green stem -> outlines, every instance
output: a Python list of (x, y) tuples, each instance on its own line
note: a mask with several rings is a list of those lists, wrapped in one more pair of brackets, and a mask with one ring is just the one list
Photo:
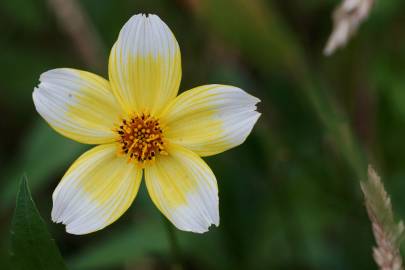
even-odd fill
[(175, 233), (175, 231), (172, 224), (163, 216), (162, 217), (163, 222), (165, 225), (166, 230), (168, 237), (168, 241), (169, 241), (172, 260), (172, 269), (175, 270), (183, 270), (181, 254), (179, 243)]

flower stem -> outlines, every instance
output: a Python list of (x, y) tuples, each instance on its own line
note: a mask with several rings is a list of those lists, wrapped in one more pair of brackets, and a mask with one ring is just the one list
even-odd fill
[(171, 256), (172, 260), (172, 269), (175, 270), (183, 270), (182, 262), (181, 253), (178, 240), (176, 236), (175, 231), (172, 224), (164, 217), (162, 215), (163, 223), (165, 224), (166, 230), (168, 236), (168, 240), (170, 245)]

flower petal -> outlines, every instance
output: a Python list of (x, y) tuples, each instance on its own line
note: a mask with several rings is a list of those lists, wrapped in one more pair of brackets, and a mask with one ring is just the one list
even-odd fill
[(95, 144), (105, 143), (114, 141), (117, 135), (113, 131), (114, 124), (118, 121), (121, 110), (110, 89), (109, 82), (97, 75), (87, 72), (73, 69), (61, 68), (48, 71), (44, 73), (40, 76), (40, 83), (38, 87), (34, 89), (33, 98), (36, 109), (43, 118), (57, 131), (63, 135), (74, 140), (84, 143)]
[(171, 103), (162, 117), (162, 122), (168, 127), (164, 134), (166, 138), (172, 142), (182, 145), (202, 156), (207, 156), (219, 153), (239, 145), (244, 142), (261, 114), (256, 111), (256, 105), (260, 100), (235, 87), (223, 85), (208, 85), (195, 88), (185, 92), (179, 96)]
[(66, 232), (74, 234), (85, 234), (99, 230), (109, 225), (119, 218), (129, 207), (133, 201), (139, 188), (142, 174), (142, 170), (133, 163), (128, 163), (124, 157), (116, 157), (117, 148), (116, 144), (107, 144), (94, 147), (85, 153), (75, 161), (66, 173), (53, 193), (53, 199), (52, 220), (58, 223), (62, 223), (66, 225)]
[(179, 46), (173, 34), (165, 23), (157, 15), (148, 15), (139, 14), (132, 17), (124, 26), (120, 32), (118, 39), (112, 49), (109, 60), (109, 76), (113, 91), (118, 100), (128, 113), (149, 111), (147, 112), (157, 115), (177, 94), (181, 78), (181, 60)]
[(164, 156), (160, 155), (157, 159), (155, 164), (145, 168), (145, 178), (148, 191), (154, 203), (165, 216), (178, 228), (182, 230), (200, 233), (206, 232), (211, 224), (219, 225), (218, 194), (217, 183), (214, 174), (205, 162), (194, 153), (180, 146), (170, 145), (169, 156)]

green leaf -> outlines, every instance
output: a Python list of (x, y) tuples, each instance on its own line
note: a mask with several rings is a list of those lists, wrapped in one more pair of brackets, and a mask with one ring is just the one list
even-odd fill
[(17, 269), (26, 270), (34, 270), (39, 269), (43, 270), (50, 269), (54, 270), (67, 269), (64, 263), (61, 255), (58, 249), (38, 211), (32, 198), (28, 187), (27, 178), (24, 176), (20, 183), (19, 190), (17, 194), (16, 207), (12, 223), (11, 240), (13, 257), (13, 261)]

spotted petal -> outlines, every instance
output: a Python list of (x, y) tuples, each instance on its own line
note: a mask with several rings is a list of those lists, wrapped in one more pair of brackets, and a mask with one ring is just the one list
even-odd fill
[(110, 89), (109, 82), (97, 75), (88, 72), (72, 69), (63, 68), (47, 71), (40, 76), (40, 83), (33, 93), (33, 98), (36, 109), (43, 118), (58, 132), (67, 137), (83, 143), (95, 144), (106, 143), (114, 141), (116, 135), (113, 131), (114, 124), (118, 121), (121, 111), (120, 107), (113, 95)]
[(180, 146), (170, 145), (168, 156), (158, 156), (156, 163), (152, 166), (145, 168), (145, 178), (148, 191), (153, 201), (160, 211), (178, 228), (182, 230), (200, 233), (206, 232), (211, 224), (218, 226), (219, 222), (218, 203), (218, 194), (217, 183), (214, 174), (205, 162), (194, 153)]
[(58, 223), (62, 223), (66, 225), (66, 231), (73, 234), (85, 234), (99, 230), (109, 225), (121, 216), (129, 207), (133, 201), (139, 188), (142, 172), (134, 163), (128, 163), (125, 157), (117, 157), (116, 154), (117, 149), (115, 144), (105, 144), (93, 148), (85, 153), (77, 159), (66, 173), (53, 193), (53, 199), (52, 220)]
[(148, 111), (156, 116), (177, 94), (181, 77), (181, 60), (179, 46), (173, 34), (165, 23), (157, 15), (148, 15), (139, 14), (132, 17), (124, 26), (121, 31), (117, 40), (112, 49), (109, 60), (109, 76), (113, 91), (123, 107), (128, 113)]
[(256, 110), (256, 105), (260, 100), (235, 87), (223, 85), (208, 85), (201, 86), (185, 92), (179, 96), (171, 103), (162, 117), (162, 121), (167, 127), (165, 131), (165, 137), (172, 142), (179, 144), (195, 152), (201, 156), (207, 156), (219, 153), (234, 147), (243, 143), (249, 134), (260, 115)]

